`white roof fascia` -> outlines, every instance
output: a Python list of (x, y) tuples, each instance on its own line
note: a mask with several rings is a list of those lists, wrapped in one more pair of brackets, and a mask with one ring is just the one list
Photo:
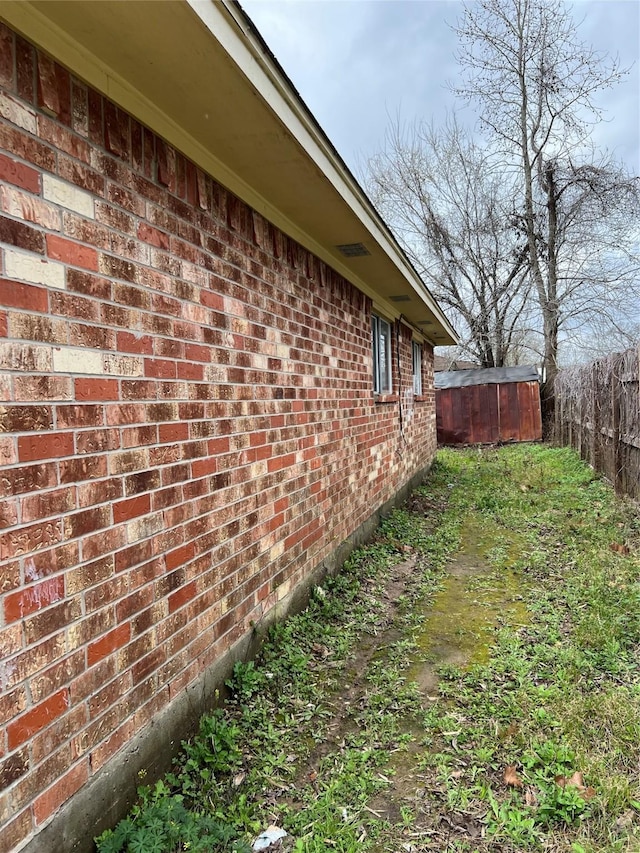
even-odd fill
[[(276, 64), (265, 52), (260, 40), (253, 33), (244, 14), (237, 4), (228, 0), (186, 0), (191, 8), (222, 46), (254, 87), (356, 215), (362, 224), (404, 277), (418, 296), (438, 318), (455, 340), (457, 334), (373, 206), (333, 148), (323, 132), (318, 128), (306, 107)], [(244, 36), (241, 40), (237, 36), (238, 27)]]

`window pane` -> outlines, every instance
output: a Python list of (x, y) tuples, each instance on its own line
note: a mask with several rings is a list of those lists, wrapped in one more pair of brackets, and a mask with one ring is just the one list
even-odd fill
[(414, 394), (418, 396), (422, 395), (422, 355), (421, 346), (414, 341), (412, 345), (413, 365), (413, 384)]
[(381, 393), (391, 393), (391, 331), (389, 323), (380, 319), (380, 353), (379, 358), (381, 389)]
[(391, 328), (389, 323), (376, 315), (372, 315), (372, 344), (373, 366), (373, 379), (374, 393), (383, 394), (391, 393)]
[(382, 323), (381, 324), (379, 339), (379, 367), (382, 387), (386, 392), (386, 381), (388, 368), (387, 353), (387, 342), (386, 331)]
[(379, 320), (377, 316), (373, 315), (371, 319), (372, 323), (372, 342), (373, 364), (373, 387), (374, 393), (380, 393), (380, 380), (378, 352), (379, 350), (378, 342), (379, 330)]

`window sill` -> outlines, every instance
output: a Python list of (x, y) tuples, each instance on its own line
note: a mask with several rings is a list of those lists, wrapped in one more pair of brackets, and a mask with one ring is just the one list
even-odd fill
[(390, 404), (398, 402), (398, 394), (374, 394), (374, 400), (375, 404)]
[(427, 395), (424, 394), (420, 395), (415, 395), (414, 397), (414, 401), (419, 403), (432, 401), (432, 398)]

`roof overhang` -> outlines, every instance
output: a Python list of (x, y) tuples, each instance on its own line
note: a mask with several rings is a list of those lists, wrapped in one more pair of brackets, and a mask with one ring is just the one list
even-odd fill
[[(377, 309), (392, 318), (403, 317), (436, 346), (456, 343), (456, 333), (390, 232), (313, 117), (242, 9), (232, 0), (166, 0), (160, 3), (143, 0), (0, 0), (0, 18), (179, 149), (213, 177), (371, 297)], [(338, 246), (362, 243), (369, 254), (346, 258)]]
[(539, 382), (540, 378), (537, 368), (533, 366), (516, 366), (512, 367), (459, 369), (452, 371), (442, 371), (434, 373), (434, 383), (436, 390), (466, 387), (479, 385)]

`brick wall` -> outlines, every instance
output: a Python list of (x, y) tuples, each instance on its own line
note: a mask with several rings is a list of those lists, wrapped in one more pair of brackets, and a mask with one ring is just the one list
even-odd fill
[(411, 391), (411, 335), (404, 326), (395, 325), (394, 360), (396, 398), (377, 404), (372, 395), (370, 303), (367, 297), (229, 193), (162, 140), (0, 24), (0, 511), (3, 529), (0, 548), (0, 852), (19, 846), (165, 706), (223, 653), (434, 455), (435, 431), (431, 349), (424, 346), (424, 399), (415, 400)]

